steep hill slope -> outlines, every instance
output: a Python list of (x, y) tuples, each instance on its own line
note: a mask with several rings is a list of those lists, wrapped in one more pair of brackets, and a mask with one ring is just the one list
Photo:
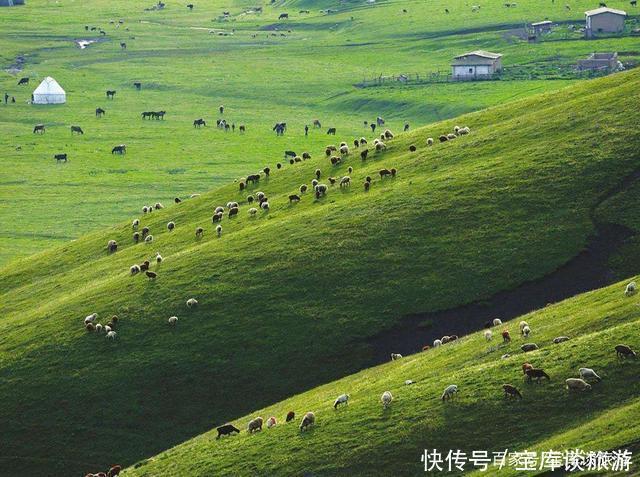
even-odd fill
[[(339, 166), (331, 167), (321, 151), (312, 150), (314, 159), (275, 171), (257, 187), (267, 193), (272, 210), (250, 218), (244, 192), (235, 183), (140, 218), (154, 236), (153, 244), (132, 244), (130, 223), (88, 235), (72, 243), (14, 263), (0, 271), (0, 400), (0, 423), (5, 431), (0, 468), (15, 475), (61, 471), (72, 473), (116, 460), (128, 464), (177, 444), (222, 422), (360, 369), (374, 361), (366, 339), (396, 325), (404, 315), (447, 308), (485, 298), (551, 272), (580, 251), (593, 231), (592, 210), (638, 168), (640, 110), (631, 107), (640, 83), (640, 72), (633, 71), (469, 115), (397, 136), (383, 153), (372, 153), (365, 163), (354, 152)], [(303, 183), (309, 184), (317, 167), (323, 176), (343, 176), (353, 167), (351, 188), (330, 187), (327, 196), (319, 200), (306, 193), (299, 204), (289, 204), (287, 197)], [(95, 311), (104, 324), (113, 313), (119, 316), (117, 341), (83, 331), (82, 319)], [(210, 221), (214, 207), (232, 200), (242, 202), (239, 217), (222, 221), (222, 238), (217, 238)], [(162, 264), (152, 266), (159, 278), (129, 277), (129, 266), (154, 257), (157, 250), (166, 258)], [(425, 139), (452, 130), (455, 123), (471, 126), (471, 135), (427, 148)], [(397, 178), (381, 180), (376, 172), (383, 167), (399, 169)], [(104, 247), (111, 238), (121, 243), (118, 252), (108, 256)], [(364, 192), (362, 184), (367, 174), (374, 178), (370, 192)], [(189, 310), (184, 304), (190, 296), (198, 299), (199, 307)], [(166, 319), (175, 313), (180, 319), (178, 326), (170, 329)], [(206, 228), (202, 240), (193, 237), (197, 225)], [(452, 321), (451, 332), (461, 334), (466, 330)], [(165, 223), (175, 220), (176, 230), (168, 233)], [(415, 154), (408, 151), (409, 143), (419, 146)]]
[[(218, 440), (213, 430), (137, 465), (122, 474), (131, 477), (237, 475), (392, 476), (426, 474), (420, 458), (424, 449), (437, 449), (445, 458), (449, 451), (462, 450), (470, 458), (472, 451), (510, 452), (567, 450), (602, 451), (629, 448), (636, 452), (640, 447), (640, 399), (636, 382), (640, 361), (617, 359), (614, 347), (620, 343), (627, 343), (637, 350), (640, 344), (636, 328), (640, 325), (637, 296), (624, 297), (624, 282), (546, 307), (523, 317), (534, 331), (527, 340), (520, 336), (517, 319), (494, 329), (495, 338), (488, 343), (480, 331), (458, 341), (350, 376), (257, 411), (234, 422), (242, 431), (240, 435)], [(578, 376), (579, 367), (593, 367), (602, 379), (584, 394), (568, 393), (564, 383), (566, 378)], [(464, 469), (472, 475), (547, 475), (548, 467), (524, 473), (515, 471), (514, 464), (508, 464), (500, 472), (490, 465), (488, 474), (467, 461)], [(543, 368), (552, 379), (540, 385), (524, 383), (521, 366), (526, 361)], [(247, 422), (255, 416), (276, 416), (280, 423), (275, 427), (254, 435), (246, 433)], [(298, 429), (300, 418), (285, 424), (284, 417), (292, 409), (300, 416), (311, 409), (316, 415), (316, 428), (302, 434)], [(505, 400), (502, 390), (503, 383), (514, 384), (523, 394), (523, 400)], [(448, 384), (458, 384), (459, 394), (452, 402), (443, 403), (439, 397)], [(383, 411), (379, 396), (388, 389), (395, 396), (390, 408)], [(350, 393), (349, 405), (333, 410), (333, 400), (342, 393)], [(536, 342), (540, 350), (525, 354), (519, 349), (524, 342)], [(504, 345), (499, 334), (505, 328), (511, 332), (512, 342)], [(555, 337), (568, 335), (570, 340), (559, 345), (552, 342)], [(636, 475), (639, 468), (636, 461), (631, 471), (620, 475)], [(405, 386), (407, 378), (416, 382)]]

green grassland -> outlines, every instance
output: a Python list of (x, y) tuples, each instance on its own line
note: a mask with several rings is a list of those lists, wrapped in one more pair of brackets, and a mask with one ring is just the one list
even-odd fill
[[(327, 142), (325, 127), (333, 125), (344, 139), (369, 133), (362, 123), (381, 114), (396, 131), (407, 121), (414, 127), (534, 94), (559, 89), (573, 80), (497, 81), (479, 84), (447, 84), (359, 89), (353, 86), (363, 79), (378, 76), (446, 71), (453, 56), (472, 49), (481, 48), (503, 52), (505, 65), (568, 65), (594, 50), (618, 50), (623, 60), (635, 60), (640, 40), (627, 35), (590, 41), (571, 39), (528, 44), (510, 33), (527, 22), (546, 17), (562, 22), (582, 22), (583, 10), (594, 5), (590, 0), (571, 1), (571, 10), (545, 0), (523, 3), (512, 9), (483, 1), (477, 14), (462, 0), (429, 2), (390, 1), (368, 6), (354, 2), (292, 2), (264, 5), (263, 14), (245, 13), (255, 4), (245, 1), (202, 2), (190, 13), (185, 1), (171, 2), (164, 11), (144, 12), (153, 2), (54, 0), (31, 0), (26, 6), (0, 9), (0, 62), (6, 69), (24, 54), (24, 70), (14, 74), (0, 72), (0, 92), (15, 95), (18, 103), (0, 106), (0, 152), (6, 165), (0, 180), (0, 264), (65, 242), (139, 212), (143, 205), (206, 191), (280, 160), (285, 149), (319, 151)], [(61, 106), (37, 106), (25, 104), (36, 84), (45, 76), (54, 76), (68, 92), (68, 104)], [(202, 116), (212, 124), (220, 104), (226, 105), (225, 119), (248, 126), (247, 135), (226, 134), (212, 127), (195, 131), (191, 121)], [(166, 121), (141, 121), (142, 110), (167, 110)], [(271, 125), (284, 119), (290, 126), (288, 134), (280, 139), (271, 132)], [(304, 138), (303, 127), (317, 117), (324, 126)], [(126, 157), (111, 156), (110, 148), (123, 142), (129, 147)], [(80, 50), (73, 41), (85, 38), (105, 40)], [(54, 153), (68, 152), (69, 164), (55, 164)], [(86, 135), (72, 138), (69, 125), (82, 125)], [(33, 124), (47, 125), (46, 135), (32, 135)], [(84, 30), (85, 25), (103, 27), (107, 36)], [(16, 87), (17, 78), (31, 76), (30, 86)], [(118, 90), (114, 101), (105, 100), (106, 89)], [(96, 106), (108, 111), (103, 119), (94, 118)], [(289, 11), (290, 20), (278, 22), (278, 14)], [(133, 81), (142, 81), (142, 91), (134, 91)], [(338, 10), (335, 14), (320, 13), (320, 8)], [(610, 6), (623, 7), (626, 2), (614, 1)], [(121, 41), (127, 42), (127, 50), (120, 50)], [(231, 12), (226, 21), (221, 12)], [(310, 14), (297, 13), (308, 7)]]
[[(0, 270), (0, 420), (4, 434), (0, 473), (15, 475), (82, 472), (117, 461), (128, 465), (173, 446), (222, 423), (362, 369), (373, 359), (367, 339), (397, 324), (406, 314), (444, 309), (482, 299), (553, 271), (581, 251), (594, 229), (592, 217), (596, 210), (622, 210), (630, 205), (621, 193), (603, 204), (638, 167), (640, 111), (633, 106), (640, 83), (640, 73), (634, 70), (484, 110), (397, 135), (384, 153), (372, 153), (365, 163), (352, 153), (341, 166), (331, 167), (320, 148), (311, 148), (312, 160), (276, 171), (249, 192), (262, 190), (269, 196), (271, 211), (249, 218), (245, 197), (234, 183), (140, 218), (154, 236), (153, 244), (132, 244), (130, 220), (28, 258), (15, 260)], [(545, 343), (555, 334), (607, 334), (606, 346), (592, 348), (593, 358), (611, 374), (611, 342), (634, 338), (635, 325), (622, 314), (610, 333), (609, 324), (571, 315), (562, 320), (534, 320)], [(320, 167), (323, 177), (346, 175), (348, 166), (354, 167), (350, 189), (333, 188), (319, 201), (307, 193), (297, 205), (286, 199)], [(461, 369), (457, 354), (449, 354), (437, 380), (425, 388), (431, 396), (445, 381), (458, 375), (466, 386), (497, 394), (484, 380), (472, 385), (472, 368)], [(113, 314), (120, 316), (117, 341), (83, 331), (82, 318), (95, 310), (103, 323)], [(567, 431), (566, 426), (549, 426), (545, 417), (553, 402), (541, 399), (532, 412), (541, 419), (528, 433), (531, 443), (553, 438), (551, 431)], [(214, 207), (232, 200), (241, 202), (240, 217), (224, 220), (222, 238), (217, 238), (210, 219)], [(155, 281), (129, 276), (129, 266), (151, 258), (158, 250), (165, 257)], [(454, 124), (469, 125), (473, 133), (452, 142), (426, 147), (426, 139), (453, 129)], [(632, 399), (630, 388), (618, 393), (603, 393), (599, 411)], [(484, 361), (507, 379), (513, 369), (495, 363), (493, 354)], [(477, 340), (469, 339), (463, 359), (478, 358)], [(381, 180), (376, 172), (383, 167), (399, 169), (397, 178)], [(112, 238), (121, 243), (117, 253), (107, 256), (104, 245)], [(546, 365), (557, 375), (568, 370), (553, 361)], [(357, 465), (359, 441), (352, 440), (353, 465)], [(362, 189), (365, 176), (375, 177), (369, 193)], [(167, 317), (176, 314), (180, 320), (176, 328), (167, 326)], [(200, 306), (188, 311), (185, 300), (196, 297)], [(375, 449), (382, 461), (396, 449)], [(524, 445), (525, 431), (513, 435), (514, 442)], [(206, 228), (201, 241), (193, 236), (197, 226)], [(478, 404), (467, 390), (469, 410)], [(175, 220), (176, 230), (168, 233), (165, 224)], [(413, 358), (406, 362), (421, 366), (422, 358)], [(386, 437), (396, 443), (404, 433)], [(409, 153), (409, 144), (418, 145), (417, 153)], [(558, 351), (572, 349), (578, 339)], [(488, 444), (481, 437), (472, 444)]]

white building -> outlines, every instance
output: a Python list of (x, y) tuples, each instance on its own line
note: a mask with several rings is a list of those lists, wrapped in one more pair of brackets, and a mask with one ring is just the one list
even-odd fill
[(484, 79), (492, 77), (495, 73), (502, 70), (501, 58), (501, 54), (481, 50), (478, 50), (455, 57), (452, 63), (452, 75), (454, 80), (465, 80)]
[(66, 93), (54, 78), (46, 77), (34, 91), (32, 94), (32, 102), (35, 104), (61, 104), (66, 102)]

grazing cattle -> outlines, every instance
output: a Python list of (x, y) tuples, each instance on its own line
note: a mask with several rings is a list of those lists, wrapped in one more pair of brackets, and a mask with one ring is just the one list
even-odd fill
[(66, 153), (61, 153), (63, 154), (55, 154), (54, 157), (57, 162), (63, 161), (66, 162), (68, 161), (68, 158)]
[(115, 90), (108, 90), (107, 89), (106, 94), (107, 99), (114, 99), (116, 92)]
[(220, 437), (224, 436), (231, 435), (234, 433), (240, 434), (240, 430), (231, 424), (226, 424), (217, 428), (216, 429), (218, 433), (216, 439), (220, 439)]
[(193, 124), (194, 128), (199, 128), (202, 126), (206, 126), (206, 122), (204, 119), (200, 118), (195, 120), (194, 119)]
[(536, 379), (536, 382), (540, 383), (541, 379), (545, 378), (549, 381), (550, 381), (550, 377), (549, 376), (543, 369), (537, 368), (530, 368), (525, 371), (525, 373), (527, 377), (527, 382), (532, 382), (533, 379)]
[(278, 18), (279, 20), (288, 19), (289, 17), (288, 13), (283, 13), (281, 14), (280, 14)]
[(289, 195), (289, 199), (290, 203), (295, 202), (299, 202), (301, 200), (300, 196), (299, 196), (295, 194), (291, 194), (293, 195)]
[(24, 77), (19, 80), (18, 85), (24, 85), (29, 84), (29, 80), (31, 80), (27, 77)]
[(246, 182), (247, 186), (250, 183), (254, 184), (260, 180), (260, 175), (258, 174), (251, 174), (253, 175), (248, 175), (245, 182)]
[(113, 147), (111, 153), (114, 154), (122, 154), (120, 155), (126, 154), (126, 145), (123, 144)]
[(136, 89), (136, 90), (140, 90), (141, 88), (141, 83), (139, 82), (134, 82), (133, 84)]
[(127, 47), (126, 43), (124, 42), (122, 42), (120, 43), (121, 49), (126, 49)]
[(96, 117), (102, 117), (105, 113), (106, 111), (104, 109), (100, 108), (96, 108), (95, 113)]
[(336, 128), (333, 127), (328, 129), (326, 134), (329, 135), (335, 135), (336, 133)]
[(33, 133), (44, 134), (45, 132), (45, 125), (43, 124), (38, 124), (34, 126)]
[(313, 128), (322, 128), (321, 123), (318, 119), (314, 119), (313, 122)]
[(293, 411), (289, 411), (287, 414), (286, 418), (286, 422), (289, 422), (295, 419), (295, 412)]
[(629, 346), (622, 344), (618, 344), (620, 345), (615, 346), (616, 354), (618, 358), (625, 358), (629, 357), (636, 358), (636, 352), (632, 350)]
[(522, 399), (522, 395), (518, 389), (514, 386), (510, 384), (504, 384), (503, 387), (505, 397), (516, 398)]
[(242, 133), (246, 132), (246, 128), (245, 125), (240, 125), (239, 128), (239, 132)]
[(72, 124), (71, 128), (71, 132), (72, 134), (75, 133), (83, 135), (84, 133), (81, 127), (79, 126), (73, 126)]

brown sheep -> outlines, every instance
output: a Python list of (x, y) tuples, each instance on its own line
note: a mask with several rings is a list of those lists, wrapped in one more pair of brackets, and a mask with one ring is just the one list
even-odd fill
[(505, 397), (509, 397), (522, 399), (522, 395), (518, 389), (512, 385), (510, 384), (505, 384), (504, 383), (503, 388), (505, 395)]
[(524, 374), (526, 375), (526, 371), (529, 369), (533, 369), (534, 367), (530, 363), (526, 362), (527, 363), (523, 363), (522, 367), (523, 373)]
[(392, 174), (390, 170), (386, 169), (381, 169), (379, 172), (381, 179)]
[(338, 165), (342, 162), (340, 157), (336, 156), (332, 156), (330, 159), (332, 165)]
[(362, 160), (366, 160), (368, 155), (368, 149), (364, 149), (366, 150), (361, 151), (360, 156)]
[(503, 341), (505, 343), (510, 342), (511, 340), (510, 334), (508, 330), (504, 330), (502, 333)]
[(531, 382), (535, 378), (538, 383), (540, 383), (542, 378), (546, 378), (549, 382), (550, 381), (550, 377), (549, 376), (543, 369), (537, 368), (526, 369), (527, 382)]
[(295, 412), (293, 411), (289, 411), (287, 414), (286, 418), (286, 422), (289, 422), (295, 419)]

